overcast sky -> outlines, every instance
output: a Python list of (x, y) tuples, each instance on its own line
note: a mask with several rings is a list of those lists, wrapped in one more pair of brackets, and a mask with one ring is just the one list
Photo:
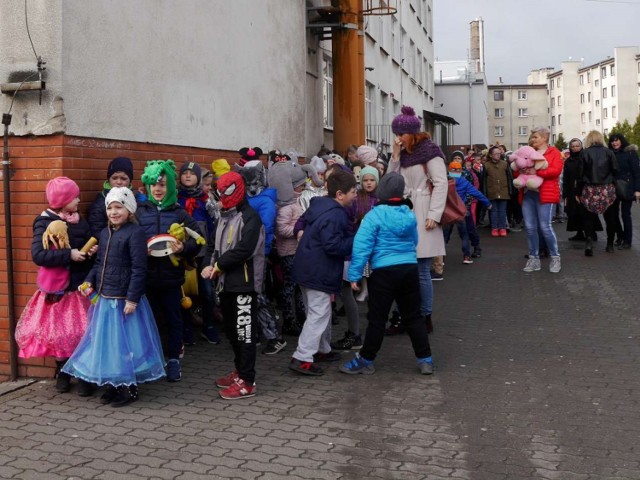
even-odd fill
[(477, 17), (483, 17), (485, 30), (485, 63), (488, 82), (494, 85), (501, 76), (504, 83), (526, 83), (528, 74), (533, 68), (552, 67), (558, 70), (562, 61), (584, 59), (584, 66), (599, 62), (612, 55), (615, 46), (640, 46), (640, 0), (445, 0), (434, 0), (434, 31), (435, 55), (437, 60), (465, 60), (468, 55), (470, 40), (469, 23)]

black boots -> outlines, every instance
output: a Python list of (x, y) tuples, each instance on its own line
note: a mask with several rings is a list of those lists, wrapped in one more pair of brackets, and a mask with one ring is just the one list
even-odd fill
[(95, 386), (93, 383), (87, 382), (81, 379), (78, 379), (78, 395), (81, 397), (88, 397), (94, 394)]
[(594, 256), (593, 255), (592, 241), (593, 240), (589, 239), (587, 241), (586, 239), (585, 250), (585, 256), (590, 257)]
[(124, 406), (133, 402), (138, 399), (138, 390), (137, 385), (132, 385), (128, 386), (121, 386), (117, 387), (115, 395), (110, 403), (112, 407), (117, 408)]
[(70, 375), (61, 371), (67, 360), (60, 361), (56, 361), (57, 366), (56, 381), (55, 390), (60, 393), (65, 393), (70, 391), (71, 385), (70, 383), (71, 377)]

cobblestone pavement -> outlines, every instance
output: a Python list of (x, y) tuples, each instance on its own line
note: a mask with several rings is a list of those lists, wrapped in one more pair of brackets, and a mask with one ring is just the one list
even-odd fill
[[(463, 265), (457, 238), (451, 240), (444, 281), (435, 283), (435, 332), (431, 339), (438, 371), (431, 377), (419, 376), (407, 336), (386, 337), (374, 375), (353, 377), (339, 373), (334, 365), (324, 377), (302, 377), (286, 369), (295, 341), (291, 337), (285, 351), (273, 357), (258, 357), (258, 396), (229, 403), (218, 398), (212, 378), (232, 369), (229, 345), (214, 346), (202, 343), (188, 349), (183, 363), (184, 379), (176, 385), (163, 382), (141, 387), (141, 400), (120, 410), (100, 405), (97, 399), (54, 393), (52, 381), (40, 381), (0, 397), (0, 477), (43, 480), (79, 478), (230, 479), (471, 479), (475, 480), (526, 479), (575, 480), (640, 479), (640, 379), (638, 371), (640, 327), (637, 303), (639, 250), (605, 254), (602, 234), (594, 258), (584, 258), (581, 245), (571, 245), (562, 224), (558, 226), (563, 265), (561, 274), (549, 274), (547, 260), (540, 272), (524, 274), (525, 232), (495, 239), (482, 230), (484, 255), (472, 265)], [(344, 329), (344, 319), (333, 334), (340, 337)]]

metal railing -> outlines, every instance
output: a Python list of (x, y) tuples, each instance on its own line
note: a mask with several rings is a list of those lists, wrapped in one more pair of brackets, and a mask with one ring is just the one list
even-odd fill
[(388, 147), (392, 144), (393, 135), (390, 124), (384, 125), (373, 125), (369, 124), (365, 126), (365, 133), (367, 141), (372, 142), (376, 144), (381, 144)]

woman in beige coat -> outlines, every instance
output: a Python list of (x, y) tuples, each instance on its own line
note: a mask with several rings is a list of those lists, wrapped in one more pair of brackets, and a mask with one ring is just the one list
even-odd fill
[[(431, 326), (432, 301), (433, 293), (430, 272), (430, 266), (433, 256), (446, 255), (445, 244), (442, 229), (439, 223), (445, 207), (448, 188), (447, 170), (442, 151), (432, 140), (428, 132), (419, 133), (421, 122), (410, 106), (403, 106), (400, 114), (393, 119), (392, 128), (395, 138), (392, 158), (387, 171), (399, 172), (405, 179), (405, 197), (410, 199), (413, 204), (413, 210), (417, 220), (418, 238), (417, 254), (420, 276), (421, 295), (422, 299), (421, 312), (425, 318), (429, 330)], [(433, 186), (432, 192), (428, 185), (428, 178)]]

